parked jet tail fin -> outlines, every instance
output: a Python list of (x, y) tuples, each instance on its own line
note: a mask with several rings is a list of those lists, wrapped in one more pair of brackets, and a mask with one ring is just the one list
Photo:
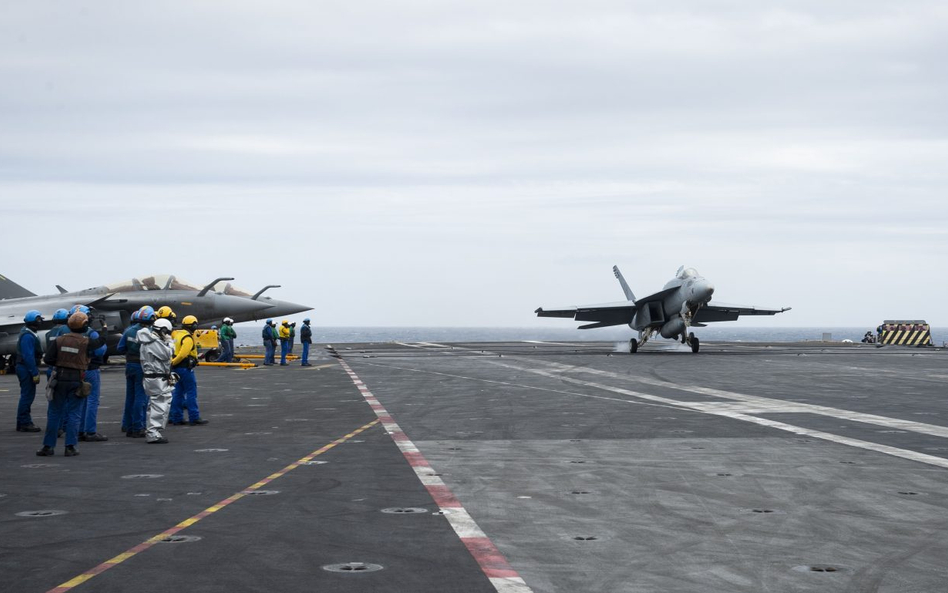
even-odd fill
[(5, 277), (0, 274), (0, 300), (36, 296), (35, 294), (26, 289)]
[(614, 264), (613, 269), (614, 274), (618, 280), (625, 294), (626, 298), (630, 301), (636, 301), (635, 297), (632, 291), (622, 275), (618, 267)]

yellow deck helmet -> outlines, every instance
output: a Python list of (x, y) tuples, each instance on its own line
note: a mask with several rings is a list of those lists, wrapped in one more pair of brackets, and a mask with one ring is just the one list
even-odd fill
[(176, 315), (172, 309), (168, 306), (161, 306), (157, 311), (155, 316), (159, 319), (169, 319), (173, 324), (176, 320)]
[(182, 321), (182, 327), (189, 329), (194, 329), (198, 323), (198, 319), (193, 315), (187, 315)]

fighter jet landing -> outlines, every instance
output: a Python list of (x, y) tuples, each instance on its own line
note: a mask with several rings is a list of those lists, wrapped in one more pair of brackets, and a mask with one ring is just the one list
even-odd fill
[(591, 322), (578, 329), (592, 329), (626, 324), (638, 333), (638, 337), (629, 341), (628, 351), (635, 354), (655, 333), (666, 339), (675, 339), (689, 346), (692, 352), (697, 353), (701, 342), (689, 328), (696, 327), (706, 327), (706, 323), (737, 320), (741, 315), (773, 315), (790, 310), (791, 308), (771, 309), (711, 302), (715, 286), (693, 268), (680, 267), (674, 278), (666, 283), (662, 290), (641, 299), (637, 299), (616, 265), (613, 271), (625, 294), (627, 301), (584, 306), (550, 309), (538, 308), (535, 312), (538, 317), (550, 317), (571, 318), (577, 321)]

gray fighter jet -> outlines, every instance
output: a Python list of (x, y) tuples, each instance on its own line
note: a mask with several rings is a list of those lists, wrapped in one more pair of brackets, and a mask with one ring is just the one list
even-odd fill
[(570, 318), (580, 321), (593, 322), (579, 327), (580, 330), (620, 325), (627, 325), (638, 332), (638, 339), (630, 339), (630, 352), (634, 353), (656, 333), (667, 339), (680, 339), (683, 344), (688, 344), (695, 353), (699, 352), (700, 341), (688, 328), (695, 327), (705, 327), (707, 323), (736, 320), (740, 315), (773, 315), (790, 310), (790, 308), (772, 309), (718, 303), (710, 304), (715, 287), (694, 269), (680, 267), (675, 278), (666, 283), (662, 291), (637, 300), (616, 265), (612, 269), (626, 296), (626, 301), (594, 305), (546, 310), (541, 307), (535, 311), (538, 317), (551, 317)]
[(168, 275), (155, 275), (73, 292), (58, 286), (60, 293), (55, 295), (37, 295), (0, 275), (0, 356), (15, 353), (16, 341), (27, 310), (39, 310), (45, 320), (41, 332), (52, 327), (51, 318), (58, 308), (68, 309), (77, 304), (87, 305), (92, 311), (93, 327), (99, 328), (107, 324), (110, 349), (116, 344), (121, 334), (129, 326), (131, 313), (146, 305), (158, 308), (167, 304), (175, 311), (179, 323), (187, 314), (198, 317), (200, 327), (220, 326), (224, 317), (234, 318), (235, 322), (253, 321), (310, 310), (311, 307), (261, 296), (263, 292), (279, 285), (270, 285), (253, 294), (234, 287), (229, 282), (233, 278), (218, 278), (203, 287), (197, 286)]

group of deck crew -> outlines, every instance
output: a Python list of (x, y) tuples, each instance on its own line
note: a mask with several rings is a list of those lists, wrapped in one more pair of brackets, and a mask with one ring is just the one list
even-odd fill
[[(54, 327), (46, 334), (46, 348), (42, 347), (37, 333), (43, 320), (39, 311), (33, 310), (27, 313), (17, 342), (16, 371), (21, 386), (16, 428), (18, 432), (42, 432), (33, 422), (30, 412), (40, 380), (39, 364), (42, 360), (48, 366), (46, 392), (48, 402), (47, 419), (42, 448), (37, 451), (37, 456), (52, 456), (59, 436), (65, 436), (65, 457), (78, 456), (77, 442), (107, 442), (108, 437), (97, 432), (96, 424), (100, 391), (99, 367), (103, 364), (106, 352), (105, 325), (99, 332), (90, 327), (90, 308), (77, 304), (71, 310), (59, 309), (53, 316)], [(197, 318), (190, 314), (182, 320), (180, 329), (174, 329), (176, 315), (170, 307), (153, 308), (146, 305), (132, 314), (132, 322), (119, 341), (117, 351), (125, 356), (126, 395), (121, 430), (130, 438), (144, 438), (147, 443), (160, 444), (169, 442), (161, 433), (168, 424), (197, 426), (206, 425), (208, 421), (201, 418), (197, 401), (197, 383), (194, 370), (198, 363), (198, 351), (194, 334), (198, 324)], [(225, 327), (234, 322), (226, 318)]]
[[(287, 356), (293, 353), (296, 334), (296, 322), (291, 323), (284, 319), (278, 328), (272, 319), (267, 319), (261, 333), (265, 352), (263, 365), (268, 366), (276, 364), (275, 359), (276, 346), (279, 341), (281, 349), (281, 359), (280, 366), (288, 366)], [(309, 352), (312, 341), (311, 319), (305, 318), (300, 333), (300, 339), (302, 346), (301, 366), (307, 367), (312, 366), (309, 362)]]

